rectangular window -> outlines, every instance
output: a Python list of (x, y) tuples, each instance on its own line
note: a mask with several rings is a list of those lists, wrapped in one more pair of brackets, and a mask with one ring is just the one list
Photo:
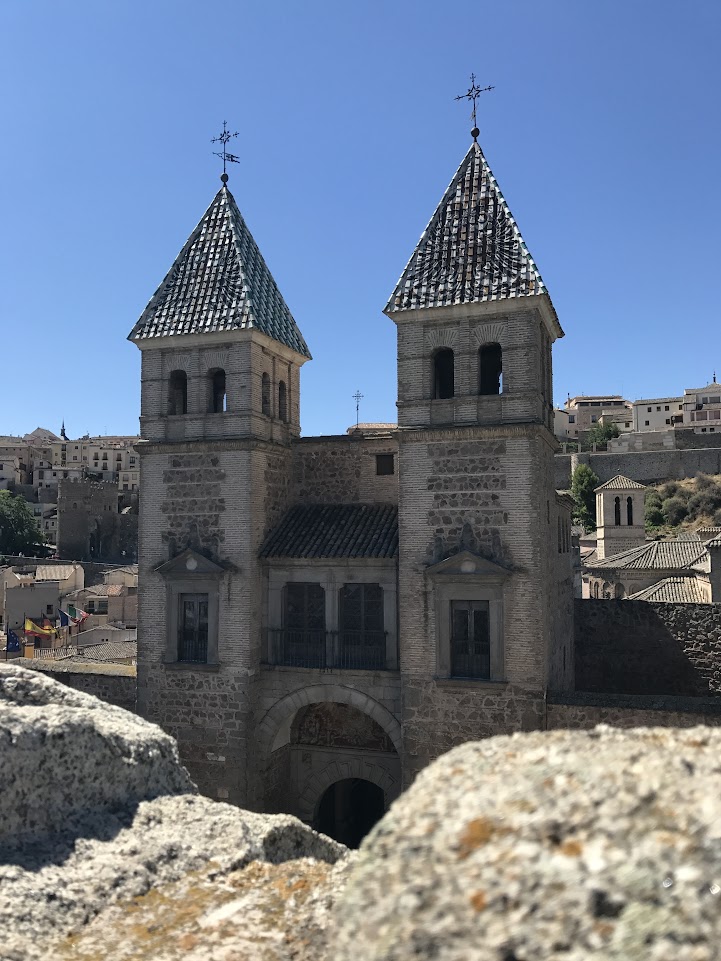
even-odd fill
[(592, 415), (591, 417), (591, 421), (592, 423), (596, 423), (598, 418), (597, 419), (597, 415)]
[(669, 411), (669, 405), (665, 405), (664, 408), (665, 411)]
[(656, 407), (656, 410), (658, 411), (662, 410), (661, 409), (660, 405)]
[(54, 605), (50, 604), (46, 606), (46, 615), (52, 615), (53, 613), (53, 606)]
[(451, 619), (451, 675), (455, 677), (471, 677), (485, 679), (490, 679), (490, 625), (488, 601), (451, 601), (450, 607)]
[(571, 414), (570, 416), (569, 414), (569, 424), (571, 424), (575, 423), (575, 415)]
[(189, 663), (206, 663), (208, 647), (208, 594), (179, 594), (178, 634), (178, 661)]
[(651, 407), (647, 407), (647, 412), (651, 413), (652, 409)]
[(344, 584), (340, 591), (339, 648), (339, 667), (371, 670), (384, 668), (386, 661), (386, 639), (384, 629), (383, 590), (379, 584)]
[(644, 423), (645, 426), (649, 426), (649, 422), (647, 419)]
[(376, 454), (376, 474), (380, 476), (387, 475), (393, 475), (395, 471), (394, 464), (394, 454)]
[(318, 583), (288, 583), (285, 588), (283, 629), (280, 633), (278, 653), (279, 663), (288, 665), (304, 667), (326, 667), (325, 608), (325, 589)]

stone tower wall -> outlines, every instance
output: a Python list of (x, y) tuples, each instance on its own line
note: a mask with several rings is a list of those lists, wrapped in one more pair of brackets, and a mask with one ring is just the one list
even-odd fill
[[(157, 723), (178, 739), (181, 756), (203, 793), (247, 806), (253, 804), (257, 788), (249, 781), (248, 758), (254, 735), (250, 727), (261, 655), (261, 576), (256, 552), (269, 526), (276, 522), (287, 505), (290, 486), (290, 449), (253, 440), (165, 445), (149, 444), (142, 448), (144, 487), (141, 503), (139, 597), (138, 712)], [(220, 583), (218, 619), (218, 666), (164, 663), (166, 642), (166, 582), (154, 569), (189, 546), (228, 568)]]

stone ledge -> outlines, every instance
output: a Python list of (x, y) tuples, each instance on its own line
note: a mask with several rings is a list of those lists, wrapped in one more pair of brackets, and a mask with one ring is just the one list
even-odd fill
[(167, 670), (176, 671), (196, 671), (204, 673), (217, 673), (220, 669), (220, 664), (186, 662), (168, 661), (161, 661), (162, 666)]
[(278, 665), (261, 663), (261, 673), (267, 672), (294, 673), (326, 677), (334, 677), (341, 678), (356, 675), (366, 677), (377, 676), (397, 679), (400, 673), (398, 669), (371, 670), (334, 668), (317, 668), (286, 665)]
[(460, 689), (464, 690), (473, 689), (481, 689), (495, 692), (504, 691), (510, 688), (510, 683), (505, 680), (488, 680), (469, 678), (444, 678), (436, 677), (434, 679), (436, 686), (441, 689)]
[(49, 673), (79, 674), (136, 677), (137, 673), (135, 665), (107, 663), (83, 663), (75, 662), (66, 664), (62, 660), (35, 658), (16, 658), (7, 662), (7, 664)]
[(610, 694), (591, 692), (555, 693), (549, 692), (547, 698), (548, 705), (628, 709), (651, 711), (672, 711), (692, 713), (721, 714), (721, 697), (696, 697), (670, 694), (666, 695), (662, 694), (645, 695), (639, 694)]

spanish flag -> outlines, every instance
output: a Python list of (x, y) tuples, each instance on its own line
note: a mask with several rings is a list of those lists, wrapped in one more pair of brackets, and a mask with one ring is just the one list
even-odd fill
[(26, 616), (24, 624), (24, 632), (26, 636), (55, 636), (56, 632), (52, 627), (45, 628), (38, 625)]

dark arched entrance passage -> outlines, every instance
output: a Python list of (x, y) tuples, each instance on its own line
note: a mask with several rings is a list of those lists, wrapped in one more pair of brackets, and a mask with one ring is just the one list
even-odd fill
[(384, 814), (385, 807), (383, 790), (368, 780), (357, 778), (351, 778), (337, 781), (327, 789), (319, 803), (314, 827), (320, 832), (352, 848), (357, 848), (364, 837)]

